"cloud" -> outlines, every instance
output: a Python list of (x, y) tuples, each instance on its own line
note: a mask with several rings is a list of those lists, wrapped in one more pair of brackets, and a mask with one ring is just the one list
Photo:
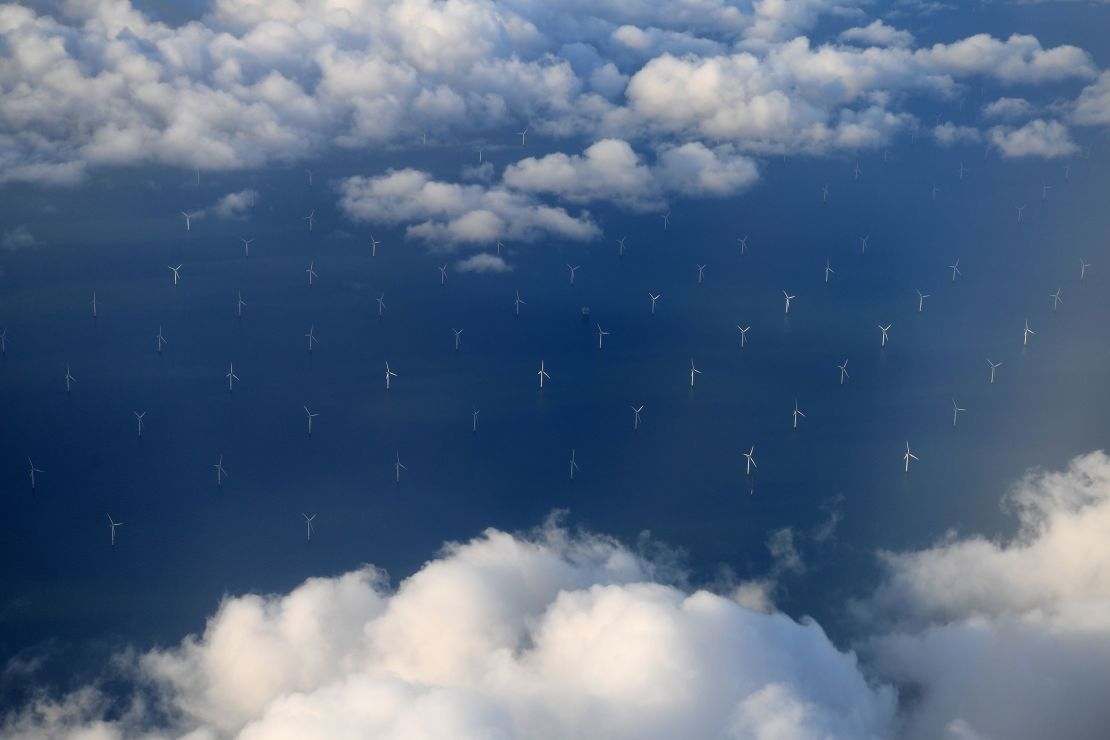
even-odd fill
[(958, 144), (975, 143), (981, 140), (982, 134), (977, 128), (973, 127), (957, 125), (951, 122), (946, 122), (933, 128), (932, 133), (938, 144), (944, 147), (950, 147)]
[(0, 240), (0, 246), (7, 250), (15, 250), (32, 247), (36, 245), (36, 240), (26, 225), (18, 225), (10, 230), (4, 230), (2, 237)]
[(1080, 125), (1105, 125), (1110, 124), (1110, 73), (1104, 71), (1096, 81), (1082, 90), (1076, 102), (1070, 120)]
[(459, 272), (468, 273), (502, 273), (511, 271), (512, 267), (499, 255), (484, 253), (478, 253), (457, 262), (455, 267)]
[(2, 729), (7, 737), (38, 728), (97, 731), (104, 737), (131, 737), (157, 731), (200, 738), (236, 735), (244, 740), (437, 737), (622, 738), (725, 737), (731, 738), (806, 737), (864, 740), (888, 737), (893, 730), (894, 696), (889, 689), (869, 685), (852, 654), (837, 650), (816, 623), (750, 610), (723, 596), (666, 585), (668, 570), (604, 536), (570, 533), (552, 523), (526, 536), (490, 530), (467, 543), (447, 545), (441, 554), (391, 591), (382, 572), (369, 567), (337, 577), (310, 579), (287, 595), (228, 597), (202, 632), (174, 648), (149, 652), (133, 662), (136, 680), (154, 688), (163, 704), (157, 712), (132, 711), (117, 719), (104, 719), (104, 705), (90, 689), (56, 702), (41, 701), (8, 717)]
[(1066, 156), (1078, 151), (1078, 147), (1071, 139), (1066, 127), (1058, 121), (1046, 121), (1042, 119), (1036, 119), (1019, 128), (1000, 126), (991, 128), (988, 133), (992, 144), (1000, 149), (1006, 157), (1023, 157), (1034, 156), (1048, 158)]
[(897, 29), (884, 23), (881, 19), (877, 19), (865, 27), (855, 27), (844, 31), (838, 36), (842, 42), (855, 43), (872, 46), (888, 46), (907, 47), (912, 45), (914, 41), (913, 35), (908, 31)]
[(1024, 98), (1003, 97), (984, 105), (982, 111), (984, 117), (1008, 120), (1015, 120), (1031, 117), (1038, 108)]
[(884, 577), (873, 595), (857, 607), (873, 633), (867, 652), (872, 665), (884, 678), (912, 687), (917, 698), (907, 717), (907, 739), (988, 737), (1021, 740), (1039, 738), (1095, 738), (1104, 735), (1110, 719), (1103, 689), (1110, 678), (1110, 459), (1102, 451), (1075, 458), (1064, 471), (1033, 470), (1007, 495), (1006, 508), (1016, 514), (1019, 527), (1012, 537), (993, 539), (950, 535), (932, 547), (916, 552), (882, 554)]
[(258, 193), (252, 189), (247, 189), (225, 195), (213, 206), (209, 210), (217, 216), (224, 219), (237, 219), (244, 218), (257, 201)]
[(413, 169), (391, 170), (378, 177), (351, 177), (338, 184), (340, 210), (351, 220), (383, 224), (407, 223), (406, 236), (449, 247), (459, 243), (488, 244), (502, 238), (528, 242), (551, 236), (580, 242), (600, 236), (600, 231), (587, 212), (573, 217), (562, 208), (543, 205), (528, 195), (499, 186), (448, 183), (434, 180), (430, 174)]

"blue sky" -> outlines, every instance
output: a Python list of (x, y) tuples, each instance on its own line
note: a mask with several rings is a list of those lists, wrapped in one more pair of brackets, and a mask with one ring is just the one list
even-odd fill
[(0, 477), (10, 525), (0, 545), (0, 737), (575, 737), (1096, 738), (1110, 723), (1096, 690), (1110, 677), (1107, 416), (1106, 166), (1110, 98), (1105, 3), (616, 2), (248, 2), (149, 4), (90, 0), (0, 7), (0, 330), (6, 330), (0, 372)]

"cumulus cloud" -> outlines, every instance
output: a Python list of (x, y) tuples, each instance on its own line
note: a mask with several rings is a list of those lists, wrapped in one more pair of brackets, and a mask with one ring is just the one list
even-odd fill
[(228, 219), (244, 218), (257, 201), (258, 193), (252, 189), (247, 189), (225, 195), (213, 206), (209, 210), (219, 218)]
[(1081, 125), (1103, 125), (1110, 124), (1110, 73), (1104, 72), (1096, 81), (1082, 90), (1076, 103), (1071, 117), (1074, 122)]
[(914, 41), (913, 35), (908, 31), (897, 29), (884, 23), (881, 19), (876, 19), (866, 27), (856, 27), (846, 30), (839, 35), (839, 39), (844, 42), (875, 46), (895, 46), (902, 47), (911, 46)]
[(980, 131), (976, 127), (963, 126), (948, 122), (933, 127), (932, 133), (938, 144), (945, 147), (949, 147), (960, 144), (975, 143), (981, 140), (982, 136)]
[(499, 255), (487, 253), (478, 253), (456, 262), (456, 270), (465, 273), (502, 273), (511, 271), (512, 267)]
[(36, 244), (36, 240), (26, 225), (20, 224), (9, 230), (4, 230), (2, 237), (0, 237), (0, 246), (8, 250), (16, 250), (31, 247)]
[(883, 553), (884, 578), (875, 593), (857, 608), (874, 633), (867, 651), (876, 670), (886, 678), (914, 688), (917, 699), (907, 718), (907, 737), (913, 740), (931, 738), (1100, 738), (1110, 726), (1110, 710), (1103, 690), (1110, 680), (1110, 458), (1100, 451), (1075, 458), (1063, 472), (1036, 470), (1028, 474), (1006, 498), (1007, 509), (1017, 514), (1018, 530), (1012, 537), (997, 539), (949, 536), (929, 549), (905, 553)]
[(1003, 126), (994, 127), (989, 130), (989, 136), (992, 144), (1000, 149), (1005, 156), (1017, 158), (1033, 156), (1051, 158), (1066, 156), (1078, 151), (1078, 147), (1071, 139), (1066, 127), (1058, 121), (1048, 121), (1041, 119), (1036, 119), (1018, 128)]
[(487, 244), (500, 239), (531, 242), (546, 236), (578, 241), (596, 238), (601, 232), (586, 211), (573, 217), (565, 209), (541, 204), (528, 195), (499, 186), (451, 183), (434, 180), (430, 174), (413, 169), (391, 170), (380, 177), (350, 177), (338, 185), (340, 210), (351, 220), (391, 225), (406, 223), (406, 235), (434, 245), (452, 246), (460, 243)]
[(984, 105), (982, 111), (984, 117), (1008, 120), (1015, 120), (1031, 117), (1037, 110), (1034, 105), (1024, 98), (1003, 97)]
[(134, 669), (164, 700), (166, 713), (134, 711), (108, 721), (94, 692), (35, 705), (8, 717), (3, 729), (10, 736), (46, 725), (128, 738), (156, 730), (198, 738), (236, 736), (249, 740), (295, 737), (300, 739), (449, 737), (608, 738), (716, 737), (746, 739), (777, 737), (864, 740), (888, 737), (893, 729), (894, 693), (868, 683), (852, 654), (839, 651), (815, 623), (748, 609), (728, 598), (705, 591), (688, 592), (666, 583), (666, 570), (610, 539), (547, 526), (527, 536), (489, 530), (469, 543), (453, 544), (392, 591), (382, 573), (370, 567), (334, 578), (311, 579), (287, 595), (228, 597), (200, 634), (171, 649), (150, 652), (135, 660)]

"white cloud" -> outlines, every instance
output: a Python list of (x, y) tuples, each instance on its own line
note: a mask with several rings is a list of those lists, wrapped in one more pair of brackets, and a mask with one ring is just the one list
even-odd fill
[(1036, 119), (1019, 128), (1002, 126), (991, 128), (989, 134), (992, 145), (997, 146), (1006, 157), (1023, 157), (1034, 156), (1048, 158), (1066, 156), (1078, 151), (1078, 147), (1071, 139), (1066, 127), (1058, 121), (1046, 121), (1042, 119)]
[(1102, 737), (1110, 723), (1104, 688), (1110, 680), (1110, 458), (1100, 452), (1077, 457), (1063, 472), (1032, 471), (1009, 494), (1006, 507), (1016, 513), (1020, 527), (1013, 537), (998, 539), (950, 536), (925, 551), (883, 554), (885, 575), (874, 595), (860, 606), (875, 634), (868, 649), (873, 667), (889, 680), (914, 686), (917, 698), (908, 717), (906, 738), (1007, 738), (1011, 740)]
[(855, 27), (842, 32), (839, 36), (840, 41), (872, 46), (888, 46), (907, 47), (912, 45), (914, 41), (913, 35), (908, 31), (897, 29), (884, 23), (881, 19), (876, 19), (866, 27)]
[[(333, 578), (311, 579), (286, 596), (227, 598), (201, 634), (172, 649), (150, 652), (137, 660), (137, 677), (158, 692), (167, 713), (131, 713), (119, 720), (104, 720), (95, 695), (32, 707), (9, 718), (3, 732), (46, 725), (74, 730), (84, 727), (108, 738), (163, 730), (196, 738), (238, 736), (245, 740), (444, 737), (625, 738), (723, 737), (740, 739), (821, 737), (830, 740), (879, 740), (893, 732), (894, 698), (891, 690), (869, 686), (852, 655), (838, 651), (815, 623), (755, 611), (707, 591), (688, 592), (661, 583), (658, 567), (606, 537), (572, 534), (550, 525), (526, 537), (490, 530), (468, 543), (452, 545), (391, 592), (381, 572), (368, 568)], [(165, 716), (173, 723), (168, 728), (151, 726)]]
[(213, 206), (209, 210), (219, 218), (230, 219), (236, 219), (245, 217), (249, 211), (257, 203), (258, 194), (253, 188), (231, 193), (224, 196)]
[(932, 128), (932, 134), (940, 146), (949, 147), (959, 144), (975, 143), (981, 140), (982, 136), (980, 131), (974, 127), (957, 125), (951, 122), (946, 122)]
[(407, 223), (406, 235), (436, 245), (451, 246), (459, 243), (488, 244), (500, 239), (531, 242), (547, 236), (577, 241), (590, 240), (600, 235), (600, 231), (587, 212), (573, 217), (562, 208), (543, 205), (528, 195), (498, 186), (448, 183), (434, 180), (430, 174), (413, 169), (393, 170), (378, 177), (350, 177), (339, 184), (339, 208), (348, 217), (357, 221), (385, 224)]
[(1103, 72), (1096, 81), (1082, 90), (1075, 105), (1071, 118), (1074, 122), (1080, 125), (1105, 125), (1110, 124), (1110, 72)]
[(37, 243), (35, 238), (26, 225), (20, 224), (9, 230), (4, 230), (0, 243), (3, 248), (9, 250), (16, 250), (31, 247)]
[(502, 273), (511, 271), (512, 267), (499, 255), (487, 253), (478, 253), (456, 262), (456, 270), (465, 273)]
[(1007, 120), (1014, 120), (1032, 117), (1038, 108), (1024, 98), (1003, 97), (983, 105), (983, 116), (987, 118), (993, 118)]

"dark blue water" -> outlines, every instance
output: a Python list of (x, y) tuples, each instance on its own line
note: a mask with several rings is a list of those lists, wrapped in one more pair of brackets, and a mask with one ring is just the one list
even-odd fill
[[(441, 288), (437, 265), (458, 259), (406, 241), (400, 230), (347, 222), (335, 210), (334, 180), (413, 162), (450, 180), (472, 152), (441, 148), (402, 158), (320, 163), (311, 189), (300, 170), (202, 176), (164, 170), (112, 173), (80, 191), (9, 190), (0, 214), (5, 225), (27, 223), (40, 246), (0, 255), (0, 326), (8, 326), (9, 348), (0, 366), (0, 483), (6, 507), (0, 561), (0, 659), (51, 641), (71, 666), (96, 662), (98, 646), (167, 644), (199, 629), (225, 593), (286, 591), (305, 578), (375, 563), (398, 579), (416, 570), (446, 540), (472, 537), (486, 527), (525, 529), (563, 508), (569, 523), (634, 541), (642, 531), (684, 552), (695, 582), (762, 575), (768, 567), (767, 532), (786, 526), (798, 531), (808, 572), (787, 578), (778, 600), (791, 615), (814, 614), (841, 639), (843, 600), (865, 593), (873, 581), (875, 549), (920, 546), (951, 528), (1004, 534), (1012, 526), (997, 505), (1007, 486), (1031, 465), (1059, 466), (1076, 454), (1110, 444), (1110, 369), (1106, 173), (1110, 152), (1102, 140), (1064, 176), (1064, 163), (984, 161), (980, 148), (945, 151), (923, 143), (860, 156), (864, 177), (852, 181), (854, 159), (766, 159), (761, 182), (740, 198), (675, 204), (667, 232), (659, 217), (591, 207), (606, 236), (594, 244), (508, 244), (509, 274), (465, 275), (452, 270)], [(178, 214), (250, 185), (260, 199), (246, 221), (199, 220), (187, 234)], [(832, 509), (843, 517), (833, 539), (819, 544), (807, 535), (827, 520)], [(901, 458), (906, 439), (920, 459), (905, 476)], [(742, 453), (754, 444), (758, 470), (746, 479)], [(123, 523), (116, 548), (109, 547), (108, 513)], [(313, 540), (306, 544), (302, 512), (317, 512)], [(218, 489), (213, 466), (221, 453), (230, 478)], [(552, 379), (540, 393), (535, 375), (542, 358)], [(230, 394), (224, 376), (231, 361), (242, 382)], [(31, 493), (26, 458), (44, 471)], [(67, 362), (78, 381), (69, 397), (62, 382)], [(893, 323), (887, 348), (879, 349), (879, 323)], [(1025, 351), (1020, 338), (1026, 318), (1037, 333)], [(182, 283), (173, 288), (167, 265), (181, 262)], [(311, 324), (320, 343), (310, 355), (303, 336)], [(399, 375), (387, 393), (383, 377), (386, 360)], [(138, 440), (133, 412), (146, 410), (146, 429)], [(644, 406), (642, 428), (633, 432), (632, 404)], [(841, 387), (836, 366), (847, 357), (851, 378)], [(494, 153), (499, 166), (519, 158), (518, 149)], [(951, 398), (968, 409), (952, 429)], [(319, 279), (309, 288), (303, 269), (314, 259)], [(160, 324), (169, 343), (160, 356), (153, 347)], [(302, 405), (319, 413), (309, 438)], [(301, 218), (312, 207), (319, 220), (310, 234)], [(1054, 314), (1049, 294), (1059, 286), (1065, 302)], [(1004, 362), (991, 386), (986, 358)], [(567, 472), (572, 447), (580, 467), (572, 484)], [(953, 284), (947, 266), (959, 258), (963, 276)], [(611, 333), (598, 352), (595, 320)], [(790, 429), (795, 398), (807, 416)], [(527, 303), (516, 318), (512, 298), (518, 288)], [(742, 351), (736, 323), (753, 326)], [(464, 328), (461, 351), (454, 352), (452, 328)], [(384, 291), (388, 310), (379, 320), (375, 298)], [(690, 357), (704, 373), (689, 387)], [(1086, 282), (1079, 281), (1079, 258), (1092, 264)], [(964, 182), (955, 175), (961, 158), (972, 168)], [(798, 296), (784, 318), (783, 289)], [(736, 238), (750, 233), (748, 253), (740, 256)], [(481, 409), (478, 434), (471, 432), (471, 409)], [(629, 251), (619, 259), (615, 239), (624, 234)], [(245, 260), (239, 236), (256, 238)], [(647, 292), (663, 293), (653, 317)], [(396, 452), (408, 469), (394, 482)], [(932, 295), (918, 315), (918, 288)], [(369, 233), (384, 242), (371, 259)], [(571, 287), (567, 262), (582, 265)], [(249, 303), (237, 319), (236, 292)], [(823, 285), (826, 258), (837, 272)], [(96, 290), (99, 318), (86, 305)], [(1042, 201), (1042, 182), (1056, 185)]]

